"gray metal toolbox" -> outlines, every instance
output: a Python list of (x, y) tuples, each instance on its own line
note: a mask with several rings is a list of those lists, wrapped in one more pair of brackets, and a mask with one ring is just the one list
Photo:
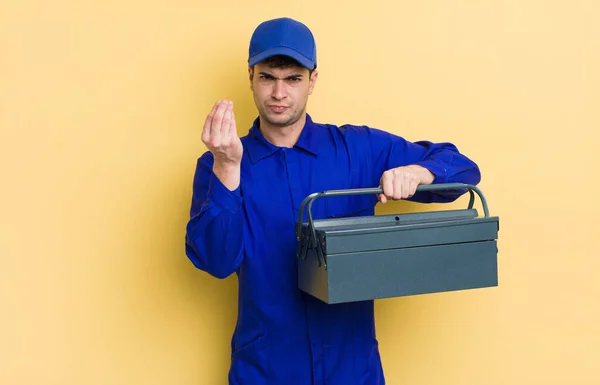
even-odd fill
[[(467, 209), (314, 220), (310, 208), (316, 199), (325, 197), (383, 193), (381, 188), (330, 190), (312, 194), (305, 198), (300, 209), (296, 230), (298, 245), (298, 283), (299, 289), (330, 304), (498, 286), (497, 245), (499, 217), (490, 217), (485, 197), (476, 186), (464, 184), (435, 184), (418, 186), (417, 191), (465, 189), (470, 193), (470, 201)], [(475, 191), (481, 199), (485, 217), (479, 217), (477, 210), (473, 208)], [(307, 206), (308, 222), (303, 221), (303, 214)]]

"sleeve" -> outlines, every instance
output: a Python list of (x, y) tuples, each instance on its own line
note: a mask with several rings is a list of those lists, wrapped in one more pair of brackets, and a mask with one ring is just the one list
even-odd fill
[[(399, 136), (374, 128), (362, 126), (353, 128), (361, 134), (359, 140), (368, 143), (370, 156), (369, 162), (372, 168), (373, 185), (379, 185), (382, 174), (387, 170), (406, 165), (419, 165), (429, 170), (434, 176), (434, 183), (460, 183), (477, 185), (481, 180), (480, 170), (477, 164), (459, 151), (455, 145), (448, 142), (434, 143), (430, 141), (421, 141), (411, 142)], [(430, 192), (419, 192), (408, 200), (424, 203), (443, 202), (452, 202), (468, 191), (460, 188), (460, 190), (449, 190)]]
[(239, 186), (235, 191), (231, 191), (212, 173), (213, 158), (211, 152), (206, 152), (198, 159), (193, 182), (193, 188), (190, 217), (186, 227), (185, 246), (187, 256), (197, 268), (204, 271), (217, 278), (226, 278), (238, 269), (243, 259), (243, 230), (242, 199)]

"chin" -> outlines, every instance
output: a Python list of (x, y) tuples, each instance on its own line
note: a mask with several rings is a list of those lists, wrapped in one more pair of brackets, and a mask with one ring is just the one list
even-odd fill
[(282, 125), (286, 125), (292, 123), (293, 123), (293, 121), (292, 117), (288, 116), (270, 116), (269, 119), (272, 123), (273, 124)]
[(264, 117), (270, 124), (280, 126), (285, 126), (291, 124), (295, 122), (294, 117), (293, 115), (287, 115), (289, 114), (282, 115), (278, 115), (268, 114)]

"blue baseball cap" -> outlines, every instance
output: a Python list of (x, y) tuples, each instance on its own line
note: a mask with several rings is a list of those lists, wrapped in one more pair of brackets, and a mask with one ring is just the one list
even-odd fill
[(307, 26), (298, 21), (286, 17), (263, 21), (255, 30), (250, 40), (248, 64), (252, 66), (272, 56), (279, 55), (284, 55), (292, 58), (308, 69), (311, 70), (316, 68), (316, 44), (312, 33)]

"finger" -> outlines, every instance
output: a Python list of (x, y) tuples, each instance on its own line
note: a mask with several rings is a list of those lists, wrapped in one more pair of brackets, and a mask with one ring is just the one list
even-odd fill
[(211, 130), (216, 131), (216, 126), (221, 127), (224, 114), (227, 108), (227, 102), (224, 100), (220, 100), (217, 105), (216, 108), (215, 112), (213, 115), (211, 123)]
[(224, 140), (230, 136), (230, 128), (232, 112), (232, 108), (230, 102), (228, 102), (227, 105), (224, 115), (221, 130), (221, 134)]
[(403, 194), (405, 187), (404, 181), (403, 174), (399, 172), (396, 172), (394, 178), (394, 194), (393, 199), (398, 200), (403, 198)]
[(212, 143), (220, 143), (221, 137), (221, 131), (223, 120), (224, 115), (227, 108), (227, 104), (225, 101), (221, 101), (216, 111), (212, 120), (211, 131), (211, 140), (215, 142)]
[(410, 195), (410, 193), (412, 178), (408, 175), (403, 174), (403, 178), (402, 191), (401, 196), (402, 194), (402, 199), (407, 199)]
[(418, 187), (419, 183), (418, 181), (413, 179), (410, 184), (409, 191), (409, 193), (408, 198), (409, 198), (415, 195), (417, 187)]
[(233, 110), (233, 102), (231, 102), (231, 121), (229, 129), (230, 129), (230, 136), (232, 137), (236, 137), (238, 136), (237, 131), (236, 121), (235, 118), (235, 114)]
[[(382, 195), (381, 193), (377, 193), (376, 196), (377, 203), (378, 202), (384, 203), (382, 201)], [(379, 189), (381, 189), (382, 185), (381, 184), (381, 178), (380, 180), (380, 184), (376, 187)]]
[[(385, 196), (381, 193), (379, 193), (375, 196), (377, 196), (377, 200), (383, 204), (385, 204), (386, 200)], [(378, 188), (382, 188), (382, 184), (380, 182), (380, 186), (379, 184)]]
[(393, 198), (394, 190), (393, 178), (393, 174), (390, 172), (386, 171), (383, 175), (382, 179), (383, 195), (384, 193), (385, 202), (383, 203), (387, 202), (388, 199)]
[(212, 120), (213, 118), (219, 103), (219, 101), (217, 101), (213, 106), (206, 119), (205, 122), (203, 129), (202, 136), (202, 141), (207, 142), (210, 136), (211, 132), (211, 128)]

